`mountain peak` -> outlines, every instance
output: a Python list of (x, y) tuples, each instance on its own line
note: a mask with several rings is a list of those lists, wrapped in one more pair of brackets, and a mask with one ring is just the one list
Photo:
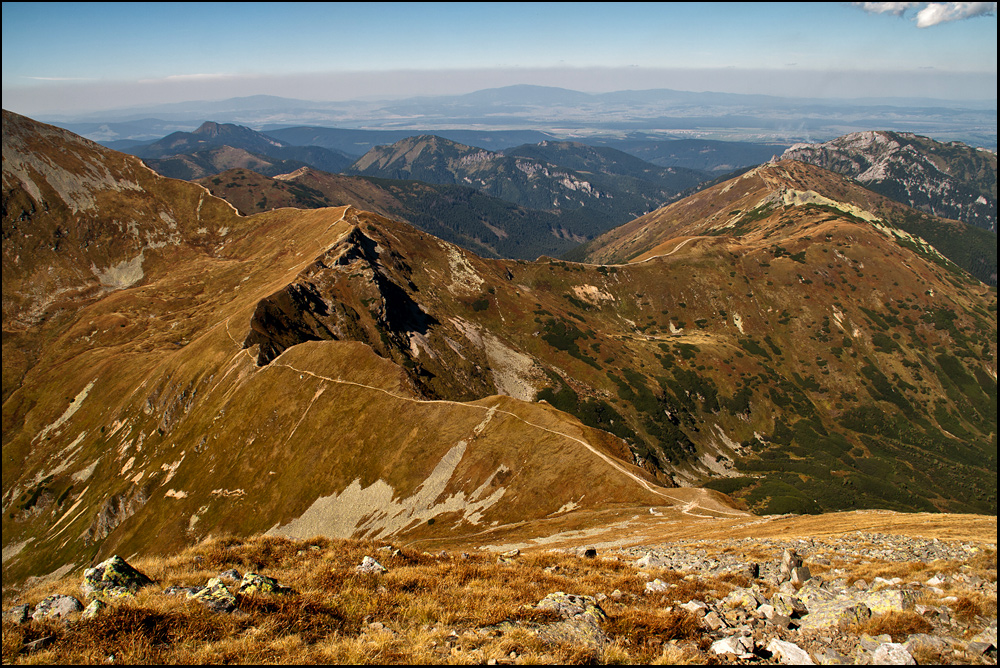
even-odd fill
[(869, 189), (923, 211), (942, 217), (960, 220), (971, 225), (996, 232), (997, 187), (997, 154), (975, 149), (959, 142), (942, 143), (916, 134), (885, 131), (866, 131), (848, 134), (820, 144), (795, 144), (784, 152), (783, 158), (810, 163), (852, 178)]

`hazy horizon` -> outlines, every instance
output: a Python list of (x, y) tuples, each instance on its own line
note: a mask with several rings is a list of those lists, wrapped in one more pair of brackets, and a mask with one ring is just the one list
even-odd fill
[(3, 107), (21, 114), (70, 114), (167, 103), (265, 95), (322, 101), (347, 101), (458, 94), (518, 84), (551, 86), (593, 93), (627, 90), (668, 89), (818, 98), (915, 97), (948, 100), (996, 100), (996, 3), (687, 3), (590, 5), (477, 3), (473, 4), (261, 4), (191, 3), (112, 4), (3, 3)]

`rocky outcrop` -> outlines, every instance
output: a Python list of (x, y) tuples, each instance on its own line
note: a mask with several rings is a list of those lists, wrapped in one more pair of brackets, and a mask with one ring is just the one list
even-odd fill
[(143, 587), (153, 584), (152, 580), (147, 576), (134, 568), (118, 555), (114, 555), (95, 567), (87, 569), (84, 574), (84, 580), (80, 590), (88, 597), (118, 597), (125, 595), (133, 594)]
[(785, 151), (781, 158), (807, 162), (853, 178), (872, 190), (892, 199), (939, 216), (963, 221), (971, 225), (996, 232), (997, 192), (997, 171), (996, 155), (954, 142), (944, 144), (909, 133), (869, 131), (849, 134), (822, 144), (796, 144)]

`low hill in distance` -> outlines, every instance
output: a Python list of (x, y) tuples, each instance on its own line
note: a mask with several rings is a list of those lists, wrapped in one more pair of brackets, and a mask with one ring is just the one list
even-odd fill
[[(251, 164), (238, 164), (234, 161), (222, 162), (206, 158), (223, 149), (242, 151), (258, 158), (265, 156), (273, 161), (297, 163), (295, 169), (306, 164), (325, 171), (338, 172), (349, 166), (355, 159), (339, 151), (317, 146), (295, 146), (240, 125), (206, 122), (193, 132), (176, 132), (156, 141), (130, 147), (125, 151), (148, 161), (151, 165), (162, 164), (155, 161), (187, 156), (203, 165), (217, 166), (216, 171), (206, 170), (196, 176), (174, 178), (198, 178), (239, 166), (251, 168)], [(281, 173), (270, 170), (270, 174)]]

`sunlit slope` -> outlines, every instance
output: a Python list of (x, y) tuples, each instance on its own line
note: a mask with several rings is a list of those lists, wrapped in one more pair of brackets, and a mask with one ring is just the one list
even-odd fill
[[(402, 292), (418, 286), (392, 282), (410, 261), (388, 243), (425, 240), (422, 282), (437, 274), (465, 299), (471, 264), (481, 261), (414, 229), (345, 207), (304, 211), (285, 209), (244, 219), (198, 186), (154, 176), (127, 193), (137, 201), (124, 228), (141, 231), (163, 217), (142, 212), (175, 191), (174, 225), (196, 238), (210, 234), (211, 244), (191, 242), (181, 234), (174, 243), (139, 245), (150, 234), (136, 234), (134, 244), (101, 228), (109, 219), (98, 204), (89, 217), (43, 210), (44, 184), (52, 181), (53, 169), (39, 169), (22, 179), (8, 178), (7, 158), (45, 129), (20, 118), (18, 129), (5, 136), (5, 201), (25, 202), (19, 213), (4, 218), (5, 230), (20, 226), (4, 256), (4, 359), (24, 359), (20, 376), (5, 378), (3, 418), (4, 579), (44, 573), (114, 552), (152, 552), (220, 533), (453, 536), (595, 506), (677, 503), (636, 466), (623, 442), (548, 406), (497, 395), (494, 381), (434, 394), (435, 383), (394, 360), (399, 343), (416, 337)], [(30, 263), (41, 274), (49, 253), (57, 253), (80, 292), (61, 304), (43, 304), (36, 320), (6, 316), (9, 289), (12, 303), (44, 293), (46, 285), (19, 268)], [(118, 244), (124, 259), (137, 252), (142, 271), (129, 283), (103, 287), (86, 273), (96, 248)], [(82, 172), (106, 169), (108, 185), (90, 185), (95, 199), (117, 203), (123, 169), (142, 169), (132, 158), (117, 166), (104, 152), (76, 145)], [(330, 337), (311, 336), (294, 318), (270, 317), (286, 295), (291, 315), (344, 314), (345, 329)], [(299, 285), (325, 270), (332, 270), (334, 291), (298, 309)], [(62, 227), (71, 241), (54, 251), (31, 243), (45, 224)], [(200, 232), (199, 212), (208, 209), (229, 225)], [(81, 188), (81, 180), (62, 176), (64, 187)], [(39, 344), (25, 355), (27, 341)]]

